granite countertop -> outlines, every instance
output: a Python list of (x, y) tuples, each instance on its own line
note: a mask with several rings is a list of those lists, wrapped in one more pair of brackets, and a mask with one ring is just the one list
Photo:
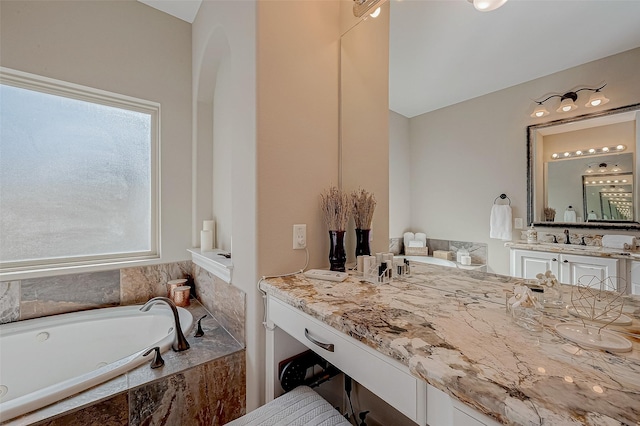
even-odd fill
[(640, 251), (636, 250), (628, 250), (608, 248), (600, 246), (586, 246), (574, 244), (550, 243), (528, 243), (524, 241), (505, 242), (505, 247), (516, 249), (520, 249), (549, 252), (600, 257), (604, 257), (622, 259), (640, 260)]
[[(618, 354), (581, 348), (558, 335), (554, 327), (561, 322), (577, 322), (565, 309), (547, 310), (543, 317), (544, 331), (532, 332), (517, 326), (505, 311), (505, 294), (523, 279), (475, 271), (464, 271), (440, 266), (412, 264), (412, 276), (386, 284), (374, 285), (352, 276), (340, 283), (309, 279), (302, 275), (268, 279), (260, 285), (264, 291), (408, 366), (411, 373), (462, 402), (504, 424), (525, 425), (624, 425), (640, 423), (640, 297), (625, 296), (625, 314), (632, 318), (631, 326), (608, 326), (609, 330), (622, 331), (633, 344), (632, 352)], [(564, 286), (565, 300), (569, 300), (570, 286)]]

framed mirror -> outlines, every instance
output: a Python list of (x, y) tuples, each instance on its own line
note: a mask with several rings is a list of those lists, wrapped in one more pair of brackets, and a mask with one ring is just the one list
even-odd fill
[(530, 126), (527, 130), (528, 158), (527, 175), (528, 193), (528, 222), (540, 226), (551, 226), (611, 229), (640, 229), (640, 217), (638, 213), (640, 160), (640, 103), (628, 106)]

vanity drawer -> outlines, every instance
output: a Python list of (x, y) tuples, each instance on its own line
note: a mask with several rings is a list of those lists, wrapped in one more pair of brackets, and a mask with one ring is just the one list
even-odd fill
[[(426, 383), (410, 374), (407, 367), (379, 353), (371, 348), (318, 320), (269, 295), (268, 302), (268, 318), (278, 327), (308, 347), (411, 419), (421, 425), (426, 424)], [(317, 341), (320, 345), (313, 343), (311, 339)]]

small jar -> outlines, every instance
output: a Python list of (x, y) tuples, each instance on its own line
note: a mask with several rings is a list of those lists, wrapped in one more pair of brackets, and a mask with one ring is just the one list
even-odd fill
[(527, 242), (527, 243), (531, 244), (533, 243), (537, 243), (537, 232), (534, 227), (532, 223), (530, 227), (526, 232)]
[(173, 300), (176, 306), (183, 307), (189, 306), (190, 302), (189, 298), (190, 296), (190, 286), (178, 286), (173, 291)]
[(167, 296), (168, 298), (173, 300), (173, 293), (176, 288), (181, 286), (185, 286), (187, 282), (187, 279), (174, 279), (176, 280), (171, 280), (167, 282)]

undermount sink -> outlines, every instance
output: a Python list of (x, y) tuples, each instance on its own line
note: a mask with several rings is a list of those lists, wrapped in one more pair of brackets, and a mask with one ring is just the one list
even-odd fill
[(602, 246), (589, 246), (573, 244), (555, 243), (540, 243), (541, 246), (550, 247), (554, 247), (558, 249), (567, 249), (585, 251), (602, 251)]

